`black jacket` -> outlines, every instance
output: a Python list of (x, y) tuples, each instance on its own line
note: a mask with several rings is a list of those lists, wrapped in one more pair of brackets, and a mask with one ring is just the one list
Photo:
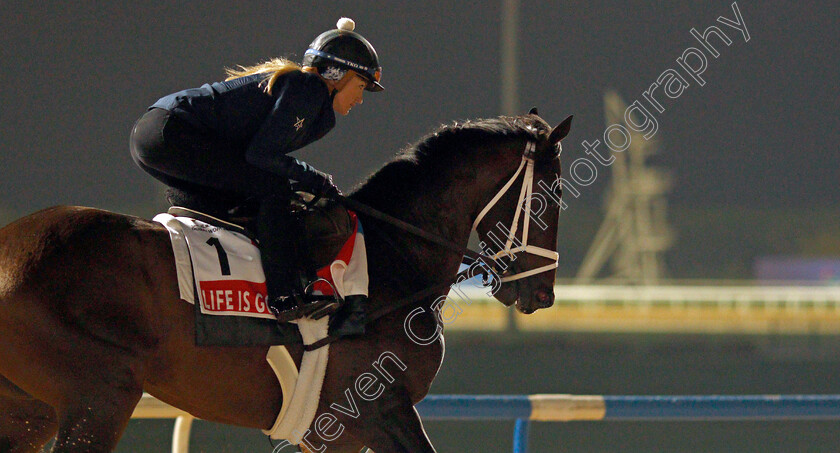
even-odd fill
[(184, 90), (162, 98), (149, 108), (164, 108), (201, 131), (226, 142), (233, 153), (242, 153), (247, 162), (257, 167), (286, 177), (301, 184), (304, 189), (319, 189), (324, 183), (325, 175), (307, 164), (287, 154), (321, 138), (335, 126), (335, 119), (330, 92), (325, 84), (317, 75), (295, 70), (280, 76), (274, 85), (271, 94), (265, 93), (264, 86), (270, 73), (258, 74), (235, 79), (230, 81), (206, 84), (198, 88)]

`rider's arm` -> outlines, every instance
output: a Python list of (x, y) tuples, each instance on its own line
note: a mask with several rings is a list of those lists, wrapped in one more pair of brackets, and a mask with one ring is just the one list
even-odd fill
[(294, 74), (294, 77), (284, 77), (273, 90), (280, 90), (272, 110), (246, 150), (246, 159), (249, 163), (267, 171), (284, 176), (299, 183), (304, 190), (321, 190), (327, 182), (328, 175), (301, 161), (287, 154), (321, 137), (331, 128), (333, 123), (319, 121), (325, 107), (332, 109), (328, 90), (316, 76)]

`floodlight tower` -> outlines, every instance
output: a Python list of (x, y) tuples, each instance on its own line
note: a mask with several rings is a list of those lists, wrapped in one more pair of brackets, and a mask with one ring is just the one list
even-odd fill
[[(605, 195), (605, 217), (577, 273), (577, 279), (581, 281), (590, 280), (598, 276), (607, 261), (611, 259), (612, 276), (634, 284), (650, 285), (658, 282), (665, 275), (664, 253), (673, 243), (673, 235), (666, 219), (666, 193), (671, 187), (671, 176), (664, 171), (646, 166), (646, 158), (657, 152), (657, 141), (645, 139), (643, 135), (626, 126), (632, 140), (626, 151), (611, 153), (616, 158), (612, 164), (612, 178)], [(624, 117), (627, 105), (615, 91), (608, 91), (604, 96), (606, 120), (607, 125), (617, 124), (626, 125)]]

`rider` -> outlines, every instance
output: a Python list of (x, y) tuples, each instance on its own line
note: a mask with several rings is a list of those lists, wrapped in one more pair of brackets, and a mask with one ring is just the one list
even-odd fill
[[(354, 31), (355, 25), (351, 19), (341, 17), (336, 28), (320, 34), (310, 45), (300, 65), (280, 57), (255, 66), (227, 70), (228, 78), (224, 81), (178, 92), (161, 98), (136, 123), (131, 135), (131, 152), (136, 164), (169, 187), (168, 196), (170, 203), (204, 210), (221, 217), (252, 201), (258, 203), (256, 232), (260, 245), (270, 305), (279, 321), (288, 321), (302, 317), (309, 302), (305, 296), (306, 273), (300, 270), (295, 234), (275, 234), (299, 229), (289, 212), (292, 180), (303, 190), (329, 199), (341, 194), (329, 175), (287, 154), (325, 136), (335, 125), (335, 112), (346, 116), (352, 107), (362, 103), (363, 90), (377, 92), (385, 89), (379, 84), (381, 69), (376, 51), (366, 39)], [(344, 333), (363, 333), (364, 318), (360, 300), (354, 297), (349, 308), (350, 317), (344, 322)]]

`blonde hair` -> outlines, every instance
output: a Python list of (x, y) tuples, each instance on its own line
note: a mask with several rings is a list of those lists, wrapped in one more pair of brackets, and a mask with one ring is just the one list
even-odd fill
[(238, 65), (238, 69), (224, 68), (227, 76), (226, 81), (255, 74), (266, 73), (264, 91), (270, 95), (274, 84), (280, 76), (292, 71), (301, 71), (302, 69), (299, 64), (285, 58), (276, 58), (251, 66), (244, 66)]

